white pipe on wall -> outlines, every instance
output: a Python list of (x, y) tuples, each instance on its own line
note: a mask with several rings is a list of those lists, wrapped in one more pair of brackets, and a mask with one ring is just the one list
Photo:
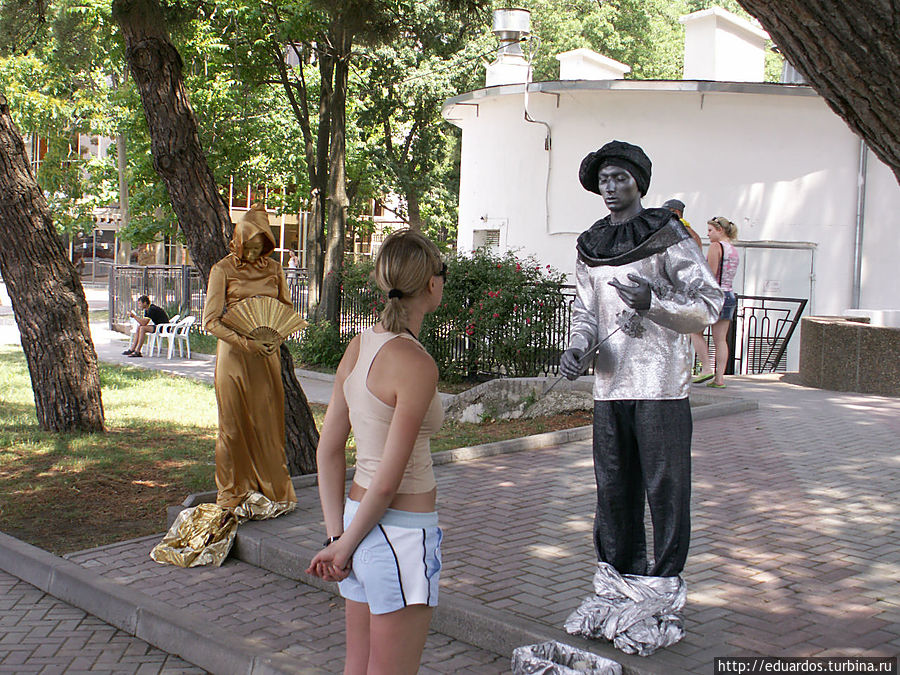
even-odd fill
[(859, 158), (856, 203), (857, 201), (854, 246), (854, 253), (852, 286), (851, 309), (860, 309), (861, 283), (862, 253), (865, 212), (868, 147), (864, 140), (860, 138), (859, 149)]

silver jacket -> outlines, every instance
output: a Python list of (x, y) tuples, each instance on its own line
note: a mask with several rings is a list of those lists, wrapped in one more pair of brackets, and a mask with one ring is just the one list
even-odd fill
[[(599, 349), (594, 362), (595, 379), (592, 393), (595, 400), (678, 399), (688, 397), (692, 363), (689, 333), (699, 332), (716, 321), (723, 305), (724, 296), (694, 240), (686, 238), (644, 258), (626, 264), (589, 266), (579, 256), (575, 270), (577, 294), (573, 305), (572, 328), (569, 346), (585, 351), (620, 327)], [(652, 289), (650, 309), (636, 312), (627, 306), (608, 282), (613, 279), (631, 285), (628, 274), (636, 274), (649, 281)]]

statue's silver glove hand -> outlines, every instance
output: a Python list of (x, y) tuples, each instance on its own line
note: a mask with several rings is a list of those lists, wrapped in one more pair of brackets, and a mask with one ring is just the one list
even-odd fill
[(563, 353), (560, 359), (560, 373), (570, 380), (576, 380), (582, 373), (583, 369), (582, 365), (583, 351), (577, 348), (570, 348)]
[(613, 286), (617, 291), (620, 297), (626, 305), (635, 310), (646, 310), (650, 308), (651, 300), (651, 291), (649, 282), (645, 279), (635, 274), (628, 274), (627, 278), (635, 284), (635, 286), (625, 285), (615, 279), (609, 281), (609, 285)]

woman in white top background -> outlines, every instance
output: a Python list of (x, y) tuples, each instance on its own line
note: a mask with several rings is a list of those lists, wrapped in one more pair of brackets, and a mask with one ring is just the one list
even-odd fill
[(717, 388), (725, 388), (724, 375), (729, 353), (727, 334), (736, 309), (736, 297), (733, 291), (733, 282), (739, 263), (739, 254), (732, 242), (737, 238), (737, 226), (725, 217), (715, 217), (708, 221), (708, 236), (710, 243), (707, 253), (708, 264), (725, 295), (724, 305), (717, 321), (711, 326), (711, 330), (715, 352), (715, 370), (711, 366), (711, 361), (706, 344), (701, 335), (692, 335), (692, 341), (701, 363), (701, 373), (692, 380), (696, 383), (712, 380), (706, 386)]
[[(434, 311), (441, 302), (446, 272), (435, 244), (417, 232), (405, 230), (389, 235), (376, 256), (374, 276), (379, 287), (389, 296), (378, 324), (352, 339), (337, 369), (335, 383), (321, 431), (317, 454), (319, 491), (326, 531), (325, 548), (313, 558), (306, 572), (330, 581), (339, 581), (346, 612), (346, 673), (417, 673), (437, 595), (441, 531), (437, 526), (436, 491), (428, 439), (439, 427), (444, 415), (436, 388), (438, 377), (437, 365), (417, 340), (425, 314)], [(357, 444), (357, 470), (345, 504), (345, 445), (352, 426)]]

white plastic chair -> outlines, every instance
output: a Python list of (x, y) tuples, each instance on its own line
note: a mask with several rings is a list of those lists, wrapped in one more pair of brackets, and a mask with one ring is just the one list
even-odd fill
[(157, 324), (154, 332), (148, 334), (147, 343), (147, 356), (153, 356), (154, 349), (156, 349), (158, 355), (161, 355), (162, 341), (160, 338), (166, 327), (170, 327), (174, 328), (181, 316), (177, 314), (170, 318), (168, 323), (164, 324)]
[(190, 348), (190, 331), (192, 326), (196, 320), (195, 316), (189, 315), (170, 328), (163, 332), (161, 336), (168, 340), (168, 359), (172, 358), (175, 344), (178, 343), (179, 355), (180, 359), (184, 357), (182, 344), (186, 350), (188, 359), (191, 359)]

